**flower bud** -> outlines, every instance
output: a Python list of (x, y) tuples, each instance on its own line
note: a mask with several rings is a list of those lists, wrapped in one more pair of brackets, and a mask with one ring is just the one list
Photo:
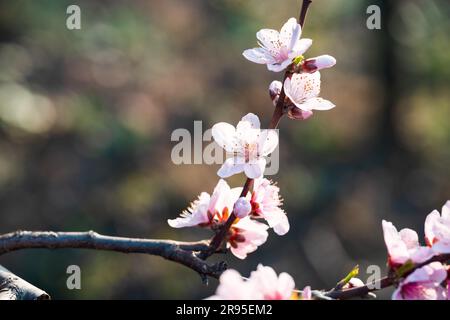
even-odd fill
[(303, 62), (302, 67), (303, 72), (312, 73), (319, 70), (326, 68), (330, 68), (336, 64), (336, 59), (333, 57), (329, 55), (322, 55), (317, 57), (308, 59)]
[(274, 80), (276, 81), (272, 81), (272, 82), (269, 86), (269, 92), (270, 98), (271, 98), (274, 105), (276, 105), (277, 104), (280, 92), (281, 92), (282, 84), (280, 81)]
[(237, 217), (241, 219), (247, 216), (251, 211), (252, 207), (249, 201), (244, 197), (240, 197), (236, 202), (234, 206), (234, 213)]
[(308, 111), (302, 110), (300, 108), (293, 106), (289, 109), (288, 113), (288, 117), (291, 119), (296, 120), (305, 120), (309, 118), (313, 115), (313, 112), (309, 110)]

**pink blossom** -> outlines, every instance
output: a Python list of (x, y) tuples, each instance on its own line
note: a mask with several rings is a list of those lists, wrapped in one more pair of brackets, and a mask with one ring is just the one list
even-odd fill
[(235, 188), (231, 189), (225, 180), (220, 179), (211, 196), (205, 192), (201, 193), (197, 200), (194, 201), (187, 210), (183, 211), (179, 218), (167, 220), (169, 225), (174, 228), (179, 228), (197, 226), (209, 226), (218, 219), (218, 216), (223, 214), (224, 210), (228, 212), (233, 207), (234, 203), (237, 199), (242, 188)]
[(295, 287), (295, 283), (292, 277), (286, 273), (282, 273), (278, 276), (272, 268), (259, 264), (256, 271), (251, 272), (249, 279), (245, 280), (236, 270), (228, 270), (223, 273), (219, 280), (220, 282), (215, 294), (207, 299), (242, 300), (290, 300), (293, 296), (293, 291)]
[(391, 267), (397, 267), (409, 261), (416, 263), (421, 263), (429, 259), (434, 255), (431, 249), (427, 247), (419, 245), (418, 236), (416, 232), (410, 229), (405, 228), (398, 232), (394, 225), (390, 222), (383, 220), (382, 223), (385, 243), (388, 251), (388, 262)]
[(238, 173), (244, 172), (248, 178), (253, 179), (263, 176), (266, 164), (265, 156), (269, 155), (275, 149), (278, 144), (278, 136), (275, 130), (261, 130), (259, 118), (256, 115), (249, 113), (241, 119), (236, 128), (230, 124), (223, 122), (215, 124), (212, 129), (212, 134), (215, 141), (229, 153), (234, 155), (227, 159), (217, 173), (221, 178), (226, 178)]
[(322, 69), (329, 68), (335, 65), (337, 60), (333, 57), (329, 55), (322, 55), (317, 57), (313, 58), (306, 59), (302, 64), (302, 71), (310, 73), (315, 72)]
[(248, 49), (243, 52), (243, 56), (250, 61), (260, 64), (266, 64), (269, 71), (279, 72), (283, 70), (292, 63), (292, 59), (303, 54), (312, 44), (312, 39), (300, 39), (301, 35), (301, 27), (295, 18), (290, 18), (283, 26), (280, 32), (272, 29), (263, 29), (257, 32), (256, 36), (258, 40), (259, 48)]
[(225, 271), (220, 277), (219, 282), (220, 282), (215, 294), (207, 299), (210, 300), (252, 300), (261, 299), (261, 294), (256, 289), (253, 284), (248, 281), (244, 280), (240, 273), (235, 270), (229, 270)]
[(335, 107), (335, 105), (329, 101), (319, 97), (321, 81), (319, 71), (312, 73), (305, 73), (293, 74), (291, 78), (287, 78), (284, 83), (284, 90), (286, 95), (295, 106), (296, 107), (303, 111), (311, 112), (313, 110), (329, 110)]
[(442, 207), (442, 211), (441, 215), (437, 210), (432, 211), (427, 217), (425, 221), (425, 239), (427, 243), (432, 249), (436, 254), (443, 254), (450, 253), (450, 200)]
[(312, 291), (310, 286), (306, 286), (302, 291), (300, 296), (300, 300), (313, 300), (312, 297)]
[(434, 262), (417, 269), (405, 278), (399, 285), (393, 294), (392, 299), (397, 300), (447, 300), (447, 293), (445, 289), (442, 285), (442, 282), (446, 280), (447, 276), (447, 272), (444, 266), (439, 262)]
[(265, 219), (269, 225), (279, 235), (284, 235), (289, 231), (290, 225), (286, 214), (280, 207), (282, 204), (279, 194), (279, 188), (275, 185), (265, 178), (254, 179), (254, 185), (251, 199), (252, 211), (252, 217)]
[(227, 246), (231, 251), (233, 255), (240, 259), (245, 259), (249, 253), (256, 251), (256, 249), (267, 241), (268, 234), (267, 230), (268, 226), (264, 224), (250, 219), (250, 217), (246, 217), (233, 224), (229, 231), (229, 234), (227, 238)]
[(278, 277), (273, 268), (259, 264), (256, 271), (251, 272), (249, 281), (254, 284), (257, 289), (262, 295), (264, 300), (288, 300), (292, 298), (292, 294), (295, 287), (295, 283), (293, 278), (288, 274), (283, 272)]

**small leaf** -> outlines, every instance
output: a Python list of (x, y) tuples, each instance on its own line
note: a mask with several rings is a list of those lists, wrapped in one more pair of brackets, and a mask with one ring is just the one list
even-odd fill
[(414, 269), (414, 264), (411, 259), (405, 262), (405, 263), (395, 270), (395, 273), (398, 278), (400, 278), (404, 276), (405, 274), (413, 269)]
[(352, 278), (356, 277), (359, 273), (359, 265), (356, 265), (346, 276), (346, 277), (339, 281), (336, 286), (335, 288), (339, 289), (338, 290), (343, 288)]

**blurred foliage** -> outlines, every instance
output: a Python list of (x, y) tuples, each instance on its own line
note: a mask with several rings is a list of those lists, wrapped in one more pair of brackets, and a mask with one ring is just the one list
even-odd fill
[[(243, 59), (240, 53), (255, 44), (255, 32), (262, 27), (279, 28), (287, 18), (298, 15), (300, 1), (262, 1), (258, 0), (76, 1), (82, 11), (82, 30), (72, 32), (65, 27), (66, 7), (74, 1), (0, 1), (0, 233), (20, 229), (73, 231), (90, 229), (113, 235), (191, 240), (207, 237), (208, 233), (196, 230), (170, 230), (165, 219), (176, 217), (201, 190), (210, 192), (217, 180), (217, 166), (172, 164), (170, 134), (176, 128), (193, 129), (193, 120), (202, 120), (204, 131), (219, 120), (235, 123), (246, 113), (254, 112), (267, 122), (272, 111), (266, 89), (271, 81), (282, 77)], [(307, 284), (317, 288), (330, 288), (357, 263), (361, 266), (360, 277), (364, 279), (366, 265), (377, 264), (384, 268), (386, 255), (382, 238), (381, 219), (393, 221), (397, 226), (414, 228), (422, 234), (424, 216), (450, 198), (450, 106), (449, 5), (447, 0), (373, 1), (317, 0), (312, 3), (303, 35), (315, 41), (307, 56), (329, 53), (338, 59), (337, 67), (323, 72), (323, 96), (338, 105), (333, 111), (317, 114), (306, 122), (283, 120), (281, 127), (281, 171), (273, 179), (278, 182), (293, 227), (286, 237), (270, 236), (269, 241), (243, 262), (228, 255), (229, 265), (247, 275), (259, 262), (292, 274), (300, 288)], [(49, 292), (55, 298), (202, 298), (215, 291), (216, 281), (206, 288), (191, 270), (156, 257), (77, 250), (58, 251), (32, 250), (12, 253), (0, 257), (0, 263)], [(65, 270), (70, 263), (80, 265), (82, 272), (82, 290), (67, 291)], [(366, 29), (366, 8), (370, 3), (382, 6), (382, 30)], [(243, 184), (243, 176), (230, 178), (232, 186)], [(387, 290), (380, 297), (390, 296)]]

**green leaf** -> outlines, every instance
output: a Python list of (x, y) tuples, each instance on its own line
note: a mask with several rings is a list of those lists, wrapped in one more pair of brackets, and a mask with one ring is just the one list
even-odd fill
[(352, 278), (356, 277), (359, 273), (359, 265), (356, 265), (346, 276), (346, 277), (339, 281), (337, 284), (336, 288), (343, 288)]
[(395, 270), (395, 273), (398, 278), (400, 278), (404, 276), (405, 274), (413, 269), (415, 265), (414, 264), (411, 259), (405, 262), (405, 263)]

